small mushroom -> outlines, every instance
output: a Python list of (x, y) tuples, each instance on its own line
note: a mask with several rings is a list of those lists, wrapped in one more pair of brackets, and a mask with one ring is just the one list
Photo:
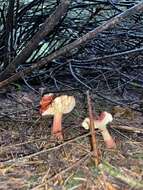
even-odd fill
[[(45, 95), (41, 101), (42, 102), (44, 103), (43, 109), (40, 109), (42, 116), (52, 115), (54, 116), (52, 130), (52, 135), (60, 140), (63, 140), (62, 127), (62, 118), (63, 114), (70, 113), (75, 106), (75, 98), (72, 96), (63, 95), (58, 97), (57, 97), (50, 102), (50, 98), (49, 95)], [(47, 100), (47, 105), (46, 102), (46, 98)]]
[[(94, 122), (94, 128), (97, 129), (101, 130), (101, 133), (103, 137), (105, 143), (108, 149), (109, 148), (115, 148), (116, 146), (116, 145), (112, 137), (108, 131), (107, 126), (108, 123), (112, 122), (113, 118), (111, 114), (107, 112), (102, 112), (98, 118), (99, 119), (95, 119)], [(85, 118), (83, 122), (82, 123), (82, 127), (86, 129), (89, 129), (90, 121), (90, 119), (89, 118)]]

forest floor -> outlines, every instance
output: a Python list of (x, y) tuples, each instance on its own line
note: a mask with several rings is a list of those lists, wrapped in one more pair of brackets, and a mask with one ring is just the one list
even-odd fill
[[(0, 190), (68, 190), (130, 190), (143, 189), (143, 146), (142, 142), (143, 138), (143, 118), (142, 113), (132, 111), (125, 114), (126, 110), (121, 113), (116, 112), (110, 131), (116, 142), (117, 146), (116, 150), (110, 150), (106, 148), (101, 135), (97, 131), (97, 143), (100, 156), (100, 164), (96, 167), (93, 160), (93, 155), (91, 151), (90, 138), (89, 140), (90, 135), (88, 131), (84, 130), (81, 126), (82, 121), (87, 115), (86, 97), (84, 97), (79, 93), (75, 93), (76, 101), (76, 108), (69, 114), (65, 115), (63, 120), (64, 142), (60, 143), (51, 139), (51, 129), (52, 117), (41, 118), (38, 109), (40, 98), (40, 96), (35, 95), (34, 92), (29, 93), (20, 91), (12, 94), (10, 93), (0, 97), (0, 110), (1, 108), (0, 120)], [(105, 111), (111, 111), (112, 106), (103, 105), (103, 107), (95, 105), (95, 110)], [(126, 130), (118, 129), (119, 126), (125, 126), (137, 128), (132, 130)]]

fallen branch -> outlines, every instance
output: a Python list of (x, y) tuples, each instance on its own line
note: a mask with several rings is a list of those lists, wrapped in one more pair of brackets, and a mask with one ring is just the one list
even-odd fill
[(143, 133), (143, 129), (142, 128), (132, 127), (127, 126), (123, 125), (111, 125), (111, 128), (113, 128), (121, 130), (128, 132), (135, 133)]
[(139, 48), (136, 48), (132, 50), (124, 51), (125, 52), (115, 53), (110, 55), (98, 57), (84, 60), (78, 60), (74, 59), (70, 61), (73, 61), (77, 63), (87, 63), (85, 64), (92, 62), (103, 60), (105, 60), (109, 59), (109, 60), (113, 58), (119, 57), (127, 55), (131, 55), (130, 56), (135, 54), (139, 54), (143, 52), (143, 47)]

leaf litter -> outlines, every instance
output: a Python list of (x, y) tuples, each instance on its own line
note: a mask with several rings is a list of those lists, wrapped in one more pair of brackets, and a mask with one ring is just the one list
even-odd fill
[[(143, 189), (143, 156), (142, 133), (138, 133), (131, 131), (120, 129), (113, 126), (119, 126), (123, 125), (131, 127), (141, 128), (143, 123), (142, 114), (134, 111), (113, 109), (115, 116), (110, 131), (116, 142), (118, 148), (114, 150), (110, 150), (105, 147), (101, 134), (97, 132), (98, 147), (100, 155), (100, 162), (99, 166), (95, 166), (94, 162), (89, 139), (90, 133), (83, 129), (81, 126), (82, 121), (87, 115), (87, 107), (84, 95), (77, 93), (76, 94), (72, 93), (76, 98), (76, 108), (68, 115), (64, 116), (63, 124), (64, 128), (64, 142), (60, 143), (55, 141), (50, 138), (51, 132), (52, 117), (42, 118), (41, 117), (37, 108), (40, 100), (40, 97), (34, 94), (17, 92), (13, 95), (6, 98), (1, 98), (0, 131), (0, 142), (1, 146), (0, 151), (0, 189), (4, 190), (9, 189), (13, 190), (18, 189), (24, 190), (27, 189), (36, 189), (43, 190), (49, 189), (70, 190), (77, 189), (116, 190)], [(103, 105), (103, 108), (108, 111), (112, 112), (113, 106), (108, 107)], [(95, 104), (97, 113), (101, 109), (100, 105)], [(21, 96), (25, 96), (22, 100)]]

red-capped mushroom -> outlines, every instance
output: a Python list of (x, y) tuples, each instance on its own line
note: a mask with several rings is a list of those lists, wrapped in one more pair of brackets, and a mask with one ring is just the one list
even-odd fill
[[(41, 106), (42, 105), (40, 110), (43, 117), (44, 116), (52, 115), (54, 116), (52, 130), (52, 135), (57, 138), (61, 140), (63, 140), (62, 127), (62, 118), (63, 114), (70, 113), (75, 106), (75, 98), (72, 96), (63, 95), (55, 98), (56, 99), (51, 99), (53, 97), (49, 97), (52, 95), (46, 95), (42, 98), (41, 102)], [(50, 103), (50, 99), (51, 100), (51, 101)]]
[[(105, 143), (108, 149), (109, 148), (115, 148), (116, 146), (115, 142), (109, 132), (107, 128), (107, 124), (111, 122), (112, 122), (113, 118), (111, 114), (107, 112), (102, 112), (98, 118), (99, 119), (95, 119), (94, 121), (94, 125), (95, 129), (99, 129), (100, 130), (103, 137)], [(82, 127), (86, 129), (89, 129), (90, 121), (90, 119), (89, 118), (85, 118), (83, 122), (82, 123)]]

